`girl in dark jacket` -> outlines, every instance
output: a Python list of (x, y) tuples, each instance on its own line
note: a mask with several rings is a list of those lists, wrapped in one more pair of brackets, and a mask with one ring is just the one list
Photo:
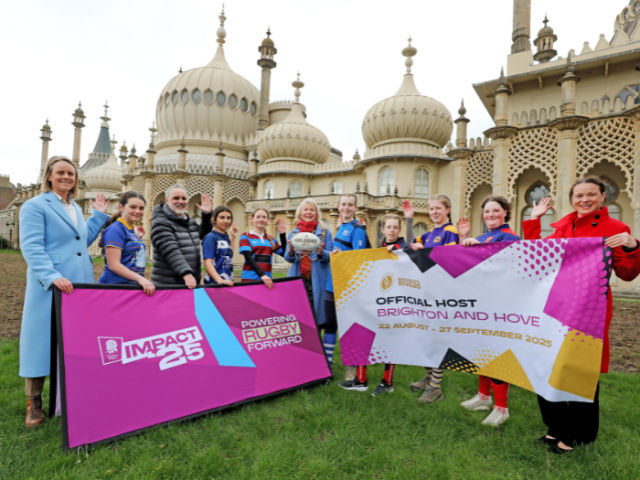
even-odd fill
[[(386, 214), (382, 220), (382, 228), (383, 240), (379, 247), (386, 247), (389, 252), (396, 250), (404, 250), (411, 251), (411, 242), (414, 241), (412, 228), (407, 233), (408, 241), (400, 236), (402, 225), (402, 218), (394, 214)], [(356, 379), (340, 382), (339, 386), (347, 390), (364, 391), (368, 390), (367, 377), (367, 366), (358, 366), (357, 369)], [(372, 393), (373, 396), (378, 396), (386, 392), (394, 392), (393, 377), (395, 364), (386, 363), (383, 378), (380, 384), (376, 387)], [(413, 219), (413, 208), (409, 202), (405, 201), (403, 207), (409, 218)]]
[[(613, 249), (612, 267), (618, 277), (625, 281), (633, 281), (640, 273), (640, 252), (638, 241), (631, 236), (629, 227), (620, 221), (610, 218), (608, 209), (603, 206), (606, 196), (606, 184), (598, 177), (586, 177), (575, 183), (570, 192), (570, 199), (575, 211), (550, 226), (556, 229), (549, 238), (608, 237), (604, 243)], [(599, 385), (598, 385), (593, 403), (577, 402), (549, 402), (538, 395), (538, 400), (543, 420), (548, 428), (547, 435), (540, 437), (539, 441), (549, 445), (549, 451), (560, 454), (571, 452), (576, 445), (593, 443), (596, 439), (599, 427)], [(531, 219), (523, 222), (523, 232), (527, 240), (540, 239), (541, 231), (540, 217), (552, 208), (548, 197), (541, 200), (537, 206), (534, 201)], [(612, 316), (612, 296), (610, 286), (607, 295), (607, 303), (601, 373), (607, 373), (609, 365), (609, 328)]]

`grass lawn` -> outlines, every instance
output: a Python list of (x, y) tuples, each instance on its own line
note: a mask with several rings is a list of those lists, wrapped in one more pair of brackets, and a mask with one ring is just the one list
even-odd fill
[[(479, 425), (487, 412), (469, 412), (457, 405), (475, 393), (477, 381), (474, 375), (445, 372), (444, 385), (445, 400), (429, 406), (418, 403), (407, 385), (422, 376), (423, 370), (417, 367), (397, 367), (395, 380), (396, 392), (376, 398), (367, 393), (343, 391), (333, 382), (152, 431), (86, 452), (63, 453), (61, 447), (61, 420), (57, 417), (33, 432), (23, 427), (26, 401), (23, 392), (23, 381), (18, 376), (18, 340), (0, 340), (0, 479), (287, 479), (291, 478), (364, 479), (528, 479), (637, 479), (640, 468), (640, 375), (615, 373), (604, 376), (601, 385), (601, 433), (597, 443), (562, 457), (550, 454), (534, 440), (544, 432), (534, 395), (517, 387), (512, 388), (510, 402), (511, 419), (499, 429)], [(154, 397), (139, 391), (139, 409), (154, 408)], [(370, 388), (380, 380), (383, 366), (370, 367)], [(344, 369), (338, 364), (335, 373), (340, 380)], [(87, 390), (85, 401), (91, 403), (91, 392)]]

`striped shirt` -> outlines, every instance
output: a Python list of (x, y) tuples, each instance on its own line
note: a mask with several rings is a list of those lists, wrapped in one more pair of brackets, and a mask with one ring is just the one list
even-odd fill
[[(275, 239), (269, 240), (266, 234), (260, 235), (253, 231), (241, 234), (239, 244), (239, 253), (247, 252), (251, 252), (254, 259), (260, 268), (264, 271), (267, 276), (272, 277), (272, 273), (273, 254), (283, 255), (284, 250)], [(258, 274), (253, 270), (249, 264), (245, 262), (241, 276), (242, 280), (260, 280)]]

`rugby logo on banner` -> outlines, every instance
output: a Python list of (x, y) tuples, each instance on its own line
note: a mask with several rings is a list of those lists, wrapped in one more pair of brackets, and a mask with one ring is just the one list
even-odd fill
[(483, 375), (512, 383), (537, 393), (551, 401), (593, 401), (599, 375), (603, 346), (611, 250), (604, 246), (601, 238), (572, 239), (490, 243), (471, 247), (449, 246), (417, 251), (395, 251), (391, 253), (383, 248), (336, 253), (331, 262), (341, 342), (342, 364), (353, 365), (388, 363), (445, 368)]
[[(331, 374), (316, 326), (314, 315), (303, 280), (298, 278), (275, 279), (273, 291), (261, 283), (246, 283), (230, 287), (201, 287), (191, 290), (184, 287), (158, 287), (153, 297), (147, 297), (139, 288), (119, 285), (74, 285), (74, 292), (69, 295), (56, 291), (56, 340), (60, 359), (63, 441), (66, 448), (108, 441), (160, 424), (203, 414), (326, 380)], [(153, 408), (139, 408), (151, 399)], [(86, 401), (86, 391), (91, 391), (91, 402)]]

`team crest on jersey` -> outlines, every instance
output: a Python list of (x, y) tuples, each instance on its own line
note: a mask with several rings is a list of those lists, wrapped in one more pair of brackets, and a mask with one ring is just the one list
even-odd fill
[(434, 239), (434, 243), (437, 243), (441, 241), (441, 237), (439, 236)]

